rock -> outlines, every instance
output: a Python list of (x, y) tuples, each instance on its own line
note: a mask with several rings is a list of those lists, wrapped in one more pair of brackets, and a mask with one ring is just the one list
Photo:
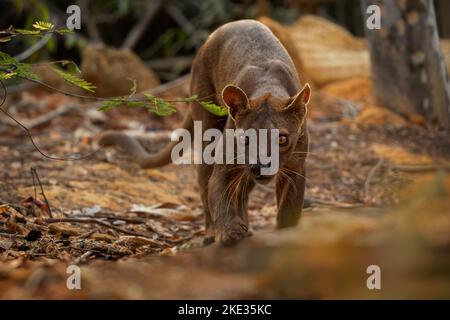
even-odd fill
[(132, 80), (135, 80), (137, 85), (136, 92), (138, 92), (158, 86), (160, 82), (154, 72), (147, 67), (135, 53), (128, 49), (119, 49), (96, 44), (98, 45), (90, 45), (85, 48), (82, 59), (81, 68), (83, 78), (96, 86), (96, 96), (106, 97), (111, 96), (128, 95), (133, 85)]

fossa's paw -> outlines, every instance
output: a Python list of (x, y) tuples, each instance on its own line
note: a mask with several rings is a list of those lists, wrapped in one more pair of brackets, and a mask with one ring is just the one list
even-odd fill
[(207, 226), (205, 232), (205, 236), (203, 240), (203, 244), (206, 246), (207, 245), (209, 245), (215, 242), (215, 235), (214, 228), (211, 226)]
[(218, 237), (222, 245), (226, 246), (230, 246), (236, 244), (240, 240), (251, 235), (251, 232), (246, 224), (239, 219), (238, 221), (237, 219), (231, 223), (218, 232)]

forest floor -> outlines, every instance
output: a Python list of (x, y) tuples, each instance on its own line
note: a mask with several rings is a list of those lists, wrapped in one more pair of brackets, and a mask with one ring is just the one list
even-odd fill
[[(158, 169), (142, 170), (117, 150), (101, 149), (84, 160), (74, 161), (51, 160), (38, 153), (23, 130), (3, 115), (0, 119), (0, 298), (135, 298), (356, 298), (423, 298), (450, 297), (449, 279), (450, 216), (449, 136), (427, 130), (375, 105), (371, 96), (370, 79), (352, 79), (330, 85), (318, 91), (310, 107), (310, 152), (307, 158), (307, 199), (302, 219), (298, 227), (275, 232), (276, 205), (272, 186), (258, 188), (252, 193), (249, 211), (253, 236), (230, 248), (203, 245), (204, 223), (194, 167), (172, 165)], [(161, 120), (140, 110), (118, 110), (102, 113), (89, 106), (80, 106), (76, 99), (39, 90), (9, 95), (5, 108), (27, 126), (54, 110), (73, 105), (67, 112), (35, 126), (31, 131), (38, 147), (47, 154), (58, 157), (89, 153), (96, 149), (96, 138), (101, 131), (108, 129), (128, 130), (151, 138), (141, 140), (153, 152), (166, 141), (165, 134), (177, 126), (187, 105), (179, 105), (181, 113)], [(383, 271), (383, 290), (368, 290), (366, 284), (368, 265), (379, 265)], [(81, 266), (82, 290), (68, 290), (66, 267), (72, 264)]]

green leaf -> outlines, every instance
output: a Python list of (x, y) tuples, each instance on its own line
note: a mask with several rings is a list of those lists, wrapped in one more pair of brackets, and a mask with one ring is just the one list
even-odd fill
[(57, 68), (53, 68), (54, 71), (59, 75), (66, 81), (89, 92), (95, 92), (95, 88), (97, 88), (91, 83), (90, 83), (83, 79), (78, 77), (77, 76), (63, 71)]
[(13, 77), (17, 76), (17, 73), (15, 72), (11, 72), (7, 73), (3, 72), (0, 71), (0, 80), (5, 80), (13, 78)]
[(33, 30), (19, 29), (15, 29), (15, 30), (18, 34), (25, 35), (39, 35), (41, 31), (39, 30)]
[(183, 100), (188, 103), (193, 102), (194, 102), (198, 101), (198, 95), (193, 95), (189, 97), (187, 97)]
[(66, 28), (63, 28), (55, 30), (57, 33), (62, 34), (73, 33), (73, 30), (71, 30)]
[(50, 29), (54, 28), (54, 26), (51, 22), (41, 21), (36, 21), (32, 26), (36, 29), (44, 31), (46, 30), (50, 30)]
[(11, 56), (4, 52), (0, 51), (0, 65), (9, 64), (14, 64), (18, 62)]
[(11, 40), (11, 37), (3, 37), (5, 38), (0, 38), (0, 42), (4, 42), (2, 43), (7, 42)]
[(5, 53), (0, 51), (0, 66), (1, 66), (6, 69), (11, 70), (11, 72), (15, 72), (15, 73), (17, 77), (34, 79), (38, 79), (37, 75), (32, 72), (30, 66), (30, 65), (24, 63), (20, 63), (15, 59), (9, 55)]
[(217, 105), (211, 102), (200, 101), (201, 106), (207, 110), (208, 111), (217, 116), (224, 116), (228, 115), (228, 109), (225, 107)]
[(147, 110), (160, 116), (165, 116), (170, 115), (176, 112), (176, 108), (170, 103), (163, 99), (155, 96), (151, 94), (144, 94), (144, 95), (148, 100), (151, 104), (150, 106), (146, 108)]
[(125, 99), (119, 98), (115, 99), (109, 100), (103, 102), (101, 106), (97, 109), (100, 111), (108, 111), (116, 108), (123, 107), (144, 107), (145, 109), (145, 102), (141, 101), (129, 101)]

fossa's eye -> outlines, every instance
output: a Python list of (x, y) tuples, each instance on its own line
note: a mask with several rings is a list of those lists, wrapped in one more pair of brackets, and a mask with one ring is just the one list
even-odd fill
[(285, 146), (287, 145), (289, 141), (287, 136), (285, 135), (280, 135), (279, 138), (279, 145), (281, 146)]

